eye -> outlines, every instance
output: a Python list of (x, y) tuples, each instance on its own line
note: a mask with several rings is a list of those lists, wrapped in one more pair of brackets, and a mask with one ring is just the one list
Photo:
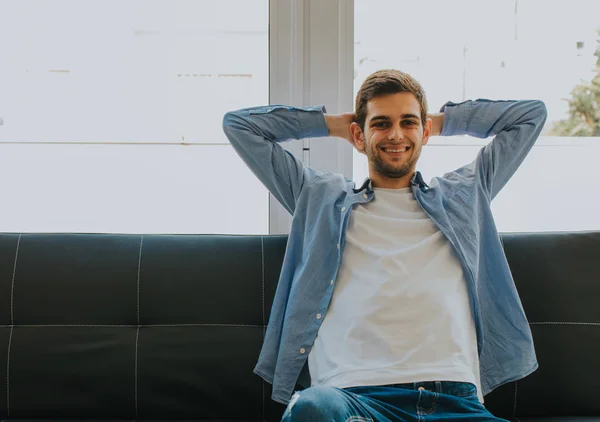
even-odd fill
[(414, 120), (407, 120), (403, 121), (403, 123), (405, 126), (413, 126), (419, 124)]
[(388, 123), (383, 121), (377, 121), (379, 122), (374, 122), (372, 125), (372, 127), (378, 128), (382, 128), (387, 127)]

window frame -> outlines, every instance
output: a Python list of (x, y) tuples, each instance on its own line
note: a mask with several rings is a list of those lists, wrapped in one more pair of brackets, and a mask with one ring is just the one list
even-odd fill
[[(269, 0), (269, 34), (270, 52), (269, 99), (271, 104), (285, 104), (298, 106), (325, 105), (328, 113), (336, 114), (353, 110), (354, 44), (354, 2), (345, 0), (299, 0), (291, 1)], [(352, 180), (353, 174), (353, 150), (348, 142), (333, 138), (297, 140), (281, 145), (301, 159), (304, 164), (320, 171), (339, 173)], [(269, 194), (269, 234), (288, 234), (291, 224), (291, 215)]]

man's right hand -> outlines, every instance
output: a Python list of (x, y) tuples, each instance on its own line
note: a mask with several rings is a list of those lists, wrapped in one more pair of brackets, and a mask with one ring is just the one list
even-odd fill
[(345, 139), (356, 149), (360, 152), (364, 154), (364, 151), (358, 148), (354, 141), (351, 130), (351, 124), (355, 122), (356, 117), (354, 113), (345, 113), (337, 115), (332, 115), (324, 114), (325, 118), (328, 128), (329, 132), (329, 136), (338, 137)]

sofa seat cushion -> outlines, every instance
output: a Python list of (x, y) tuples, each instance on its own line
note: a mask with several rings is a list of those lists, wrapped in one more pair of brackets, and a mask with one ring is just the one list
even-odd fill
[(557, 416), (555, 417), (527, 417), (513, 418), (512, 421), (515, 422), (600, 422), (600, 416), (579, 417), (571, 416)]
[[(262, 420), (250, 419), (171, 419), (158, 419), (154, 420), (148, 419), (139, 420), (125, 419), (81, 419), (77, 418), (77, 422), (263, 422)], [(75, 419), (2, 419), (0, 422), (73, 422)]]

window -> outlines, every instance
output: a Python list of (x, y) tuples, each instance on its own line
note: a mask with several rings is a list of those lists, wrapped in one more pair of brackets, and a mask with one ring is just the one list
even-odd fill
[[(430, 111), (435, 112), (446, 102), (480, 98), (501, 99), (542, 99), (548, 108), (549, 116), (540, 138), (521, 167), (493, 202), (492, 206), (499, 231), (551, 231), (596, 230), (600, 228), (600, 202), (595, 194), (600, 183), (597, 173), (597, 158), (600, 154), (600, 137), (598, 133), (560, 129), (560, 120), (572, 123), (577, 119), (570, 117), (568, 100), (573, 98), (572, 90), (579, 85), (587, 86), (600, 72), (600, 2), (593, 0), (577, 0), (550, 2), (543, 0), (492, 0), (483, 2), (476, 0), (428, 0), (417, 2), (401, 0), (355, 0), (355, 93), (368, 75), (379, 68), (394, 68), (407, 72), (419, 80), (427, 91)], [(425, 179), (442, 175), (472, 161), (481, 147), (490, 141), (466, 137), (433, 138), (423, 150), (418, 166)], [(354, 152), (354, 178), (358, 182), (368, 175), (366, 157)], [(589, 105), (598, 120), (597, 103)], [(600, 131), (600, 122), (596, 121), (596, 128)]]
[(0, 191), (4, 201), (0, 211), (0, 232), (248, 233), (259, 234), (268, 233), (268, 193), (231, 148), (220, 126), (225, 111), (269, 102), (269, 77), (268, 0), (92, 0), (84, 2), (76, 0), (3, 1), (0, 6), (0, 38), (5, 40), (0, 68)]

